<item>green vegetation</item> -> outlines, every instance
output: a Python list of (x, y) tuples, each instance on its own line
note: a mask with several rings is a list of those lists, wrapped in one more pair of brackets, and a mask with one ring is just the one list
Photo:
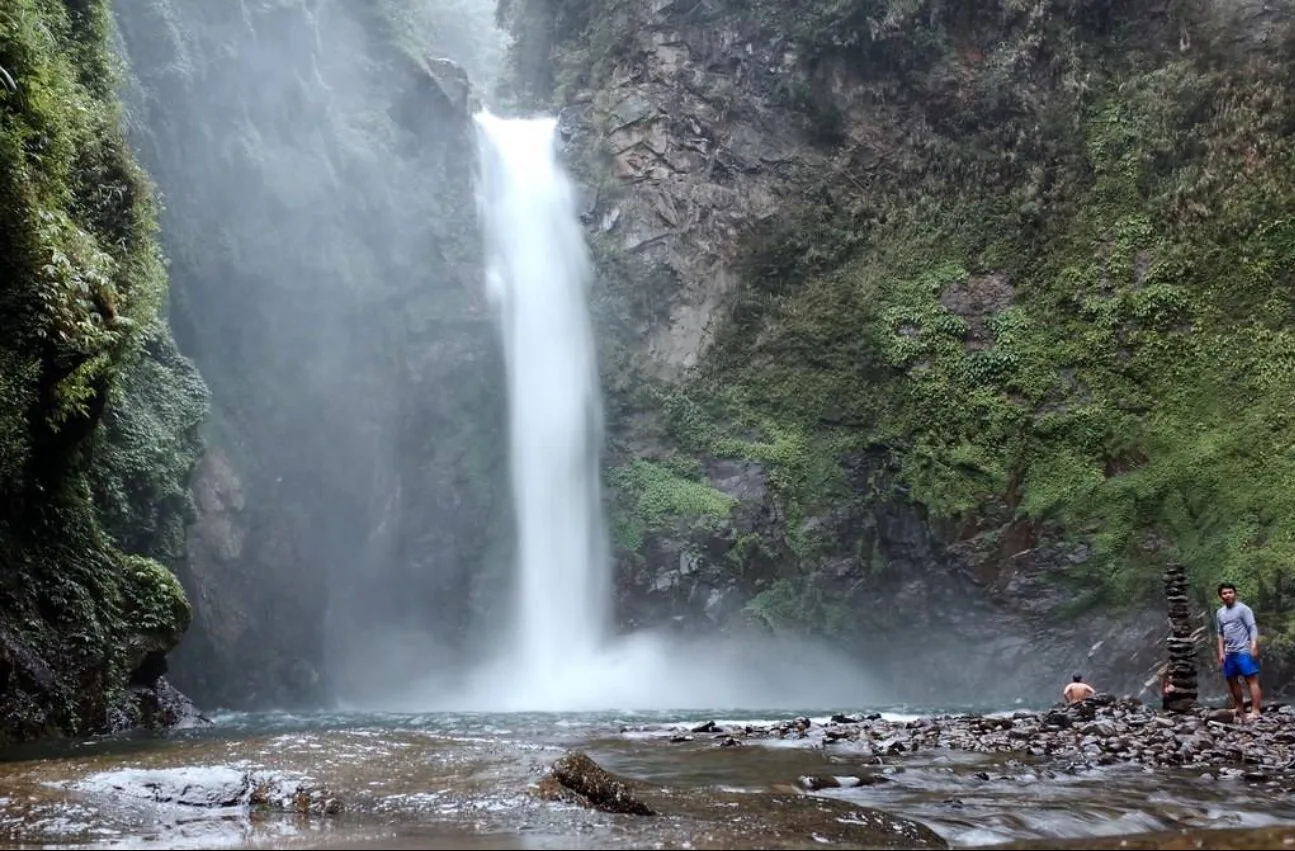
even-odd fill
[[(803, 533), (802, 522), (812, 513), (844, 495), (844, 484), (840, 462), (851, 442), (841, 435), (813, 428), (807, 421), (775, 416), (746, 396), (740, 382), (717, 381), (695, 396), (677, 390), (668, 392), (657, 400), (665, 412), (671, 441), (698, 456), (756, 460), (766, 469), (770, 487), (786, 513), (787, 543), (799, 554), (807, 558), (814, 551)], [(801, 391), (787, 388), (793, 394)]]
[(183, 589), (173, 573), (152, 559), (139, 556), (126, 556), (123, 560), (122, 583), (122, 615), (130, 626), (132, 634), (159, 634), (164, 637), (187, 629), (191, 616), (191, 610)]
[(207, 388), (191, 363), (181, 356), (164, 327), (157, 323), (140, 339), (144, 352), (124, 363), (102, 424), (93, 437), (94, 463), (89, 471), (95, 503), (104, 526), (124, 551), (141, 553), (171, 564), (185, 554), (185, 525), (193, 517), (187, 485), (208, 403)]
[[(1290, 34), (1276, 28), (1271, 38), (1187, 0), (1154, 17), (1133, 4), (1002, 0), (988, 8), (914, 0), (819, 0), (808, 5), (759, 0), (752, 4), (699, 4), (665, 12), (678, 25), (784, 37), (798, 50), (799, 70), (755, 95), (805, 115), (808, 140), (835, 149), (835, 171), (803, 175), (800, 203), (751, 236), (737, 300), (711, 355), (688, 384), (650, 392), (625, 353), (659, 293), (638, 276), (623, 286), (611, 272), (599, 311), (608, 333), (612, 414), (664, 410), (666, 434), (652, 435), (681, 471), (718, 458), (758, 460), (766, 466), (781, 522), (746, 550), (778, 554), (776, 574), (747, 608), (773, 627), (812, 623), (843, 630), (814, 566), (825, 548), (848, 552), (851, 542), (815, 540), (813, 517), (878, 500), (910, 500), (923, 505), (937, 534), (995, 562), (1030, 547), (1058, 540), (1087, 544), (1091, 556), (1065, 575), (1090, 600), (1136, 603), (1158, 595), (1164, 560), (1188, 564), (1200, 605), (1211, 606), (1216, 581), (1232, 579), (1259, 610), (1279, 648), (1294, 645), (1295, 429), (1289, 402), (1295, 387), (1295, 167)], [(560, 59), (554, 86), (561, 92), (599, 84), (625, 30), (626, 4), (567, 0), (553, 17), (517, 29)], [(647, 528), (638, 479), (621, 473), (610, 478), (622, 515), (618, 544), (635, 551)]]
[[(1295, 434), (1288, 403), (1295, 390), (1295, 217), (1295, 156), (1289, 74), (1280, 62), (1229, 63), (1196, 54), (1093, 75), (1082, 93), (1058, 89), (962, 138), (937, 133), (919, 142), (940, 156), (916, 172), (885, 175), (868, 186), (868, 196), (806, 209), (784, 228), (777, 246), (761, 248), (721, 351), (688, 396), (703, 416), (687, 420), (689, 434), (738, 419), (761, 420), (802, 436), (818, 457), (883, 450), (898, 472), (896, 483), (948, 528), (1017, 525), (1041, 534), (1089, 541), (1097, 554), (1073, 578), (1120, 601), (1157, 590), (1164, 558), (1184, 560), (1206, 605), (1217, 579), (1235, 580), (1288, 642), (1295, 626), (1283, 605), (1295, 561), (1290, 517), (1295, 509)], [(808, 261), (802, 248), (836, 227), (855, 251), (842, 263)], [(1029, 127), (1034, 151), (1049, 151), (1048, 165), (999, 146), (998, 139)], [(793, 498), (811, 501), (824, 495), (817, 477), (791, 481)], [(966, 127), (963, 116), (927, 115), (929, 126)], [(1094, 39), (1085, 49), (1112, 56), (1121, 42)], [(737, 446), (710, 446), (708, 451), (735, 457), (760, 457)], [(794, 606), (763, 601), (760, 608), (784, 613)], [(993, 103), (971, 102), (964, 110), (993, 112)]]
[(169, 649), (188, 623), (188, 607), (175, 577), (146, 555), (175, 556), (187, 502), (184, 482), (198, 450), (194, 430), (206, 404), (205, 387), (175, 351), (159, 314), (167, 282), (155, 235), (155, 211), (149, 184), (129, 152), (115, 95), (117, 72), (110, 49), (112, 25), (106, 2), (12, 0), (0, 8), (0, 256), (0, 555), (6, 573), (0, 591), (0, 717), (0, 742), (59, 732), (80, 734), (102, 728), (141, 651)]
[(828, 636), (847, 634), (857, 627), (857, 613), (852, 612), (848, 602), (809, 579), (779, 578), (767, 589), (758, 593), (747, 603), (746, 610), (757, 617), (766, 627), (775, 632), (786, 632), (792, 634), (803, 634), (807, 632)]
[(699, 523), (712, 528), (716, 521), (727, 516), (737, 500), (700, 481), (700, 470), (674, 469), (669, 462), (658, 463), (641, 459), (637, 459), (611, 471), (608, 476), (608, 484), (615, 497), (612, 513), (612, 532), (614, 544), (630, 552), (640, 551), (646, 533), (670, 530), (687, 531)]

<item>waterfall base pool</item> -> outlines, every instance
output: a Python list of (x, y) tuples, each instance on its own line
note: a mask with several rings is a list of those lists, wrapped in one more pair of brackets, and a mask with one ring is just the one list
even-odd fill
[[(708, 736), (663, 736), (672, 725), (686, 731), (705, 721), (754, 724), (804, 713), (733, 711), (559, 714), (444, 713), (395, 715), (344, 713), (219, 715), (211, 728), (50, 744), (11, 751), (0, 767), (0, 840), (19, 848), (132, 848), (147, 844), (175, 848), (655, 848), (847, 848), (830, 832), (871, 809), (924, 824), (954, 848), (1025, 840), (1089, 839), (1148, 831), (1295, 827), (1295, 801), (1283, 788), (1219, 779), (1204, 781), (1196, 772), (1148, 771), (1122, 766), (1067, 774), (1007, 756), (928, 750), (890, 759), (886, 784), (807, 793), (795, 786), (800, 776), (853, 774), (851, 756), (789, 741), (724, 748)], [(664, 803), (660, 817), (615, 815), (543, 799), (534, 790), (554, 760), (577, 748)], [(249, 806), (248, 797), (278, 798), (278, 806)]]

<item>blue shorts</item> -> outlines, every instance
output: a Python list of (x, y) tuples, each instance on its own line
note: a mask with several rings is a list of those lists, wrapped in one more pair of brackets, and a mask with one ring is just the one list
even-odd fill
[(1239, 677), (1250, 677), (1258, 674), (1260, 670), (1258, 663), (1247, 651), (1226, 653), (1221, 671), (1226, 681)]

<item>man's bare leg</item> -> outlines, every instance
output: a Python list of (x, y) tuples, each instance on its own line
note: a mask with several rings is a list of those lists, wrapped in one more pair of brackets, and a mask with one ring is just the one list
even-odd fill
[(1227, 682), (1232, 702), (1233, 710), (1238, 719), (1241, 719), (1244, 707), (1244, 694), (1242, 688), (1242, 678), (1238, 676), (1228, 679)]
[(1251, 702), (1251, 710), (1248, 717), (1253, 720), (1260, 717), (1261, 709), (1261, 688), (1258, 675), (1245, 677), (1246, 684), (1248, 685)]

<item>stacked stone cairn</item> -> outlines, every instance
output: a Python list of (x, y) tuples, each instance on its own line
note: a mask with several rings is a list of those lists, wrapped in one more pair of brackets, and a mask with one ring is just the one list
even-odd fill
[(1168, 642), (1169, 661), (1167, 675), (1173, 689), (1167, 707), (1171, 712), (1188, 712), (1196, 705), (1198, 694), (1195, 641), (1191, 623), (1186, 572), (1182, 564), (1172, 563), (1165, 567), (1165, 589), (1171, 633)]

